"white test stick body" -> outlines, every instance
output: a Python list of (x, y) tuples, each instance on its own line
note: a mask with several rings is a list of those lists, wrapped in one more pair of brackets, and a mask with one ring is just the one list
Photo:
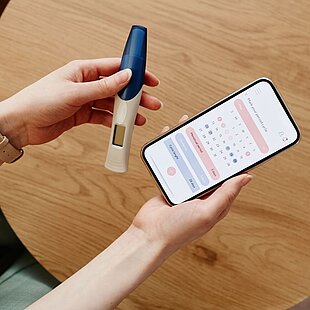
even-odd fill
[(130, 152), (130, 147), (123, 147), (126, 146), (131, 145), (132, 133), (133, 133), (134, 125), (135, 120), (141, 99), (142, 88), (137, 95), (130, 100), (126, 101), (120, 98), (118, 94), (116, 94), (114, 104), (114, 115), (113, 119), (108, 151), (105, 164), (105, 167), (112, 171), (122, 173), (127, 171), (128, 169), (129, 156)]
[(132, 136), (136, 117), (141, 98), (145, 72), (146, 63), (147, 29), (142, 26), (134, 25), (132, 27), (125, 46), (120, 67), (121, 70), (128, 68), (132, 70), (132, 77), (128, 84), (119, 93), (115, 95), (113, 118), (110, 137), (105, 165), (106, 168), (114, 172), (122, 173), (128, 171), (128, 166), (130, 151)]

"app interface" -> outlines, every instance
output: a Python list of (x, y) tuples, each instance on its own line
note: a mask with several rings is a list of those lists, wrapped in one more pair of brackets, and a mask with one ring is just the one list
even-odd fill
[(171, 202), (175, 204), (182, 202), (200, 193), (275, 152), (296, 141), (297, 133), (290, 120), (269, 83), (265, 81), (261, 81), (190, 122), (184, 126), (147, 147), (144, 154), (146, 159)]

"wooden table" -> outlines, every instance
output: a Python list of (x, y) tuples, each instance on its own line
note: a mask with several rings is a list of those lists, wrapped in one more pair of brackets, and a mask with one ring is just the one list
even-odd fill
[(64, 280), (94, 257), (123, 232), (144, 202), (158, 191), (139, 158), (139, 151), (143, 143), (155, 136), (165, 124), (173, 125), (184, 112), (192, 115), (261, 75), (272, 79), (280, 89), (299, 125), (303, 134), (302, 142), (291, 150), (254, 171), (256, 179), (240, 196), (228, 218), (215, 227), (208, 235), (180, 250), (117, 308), (120, 309), (284, 309), (298, 302), (309, 294), (310, 280), (310, 253), (309, 249), (310, 225), (309, 157), (310, 145), (309, 73), (310, 61), (310, 7), (308, 1), (177, 1), (169, 0), (145, 1), (141, 0), (115, 1), (77, 1), (11, 0), (0, 21), (0, 99), (4, 99), (49, 72), (73, 59), (120, 56), (131, 24), (143, 24), (149, 28), (148, 67), (161, 78), (161, 87), (151, 92), (164, 100), (165, 108), (157, 112), (144, 112), (148, 117), (147, 125), (135, 130), (131, 152), (130, 171), (126, 174), (113, 174), (103, 168), (109, 133), (109, 129), (98, 126), (86, 125), (68, 132), (55, 141), (46, 145), (26, 147), (24, 158), (15, 164), (2, 166), (0, 174), (1, 206), (8, 220), (24, 244), (39, 261), (60, 280)]

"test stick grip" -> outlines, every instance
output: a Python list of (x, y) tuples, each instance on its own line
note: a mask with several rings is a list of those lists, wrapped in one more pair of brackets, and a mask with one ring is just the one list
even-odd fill
[(108, 151), (105, 164), (106, 168), (112, 171), (122, 173), (128, 171), (128, 166), (130, 150), (131, 140), (134, 127), (135, 120), (139, 106), (142, 92), (142, 88), (139, 93), (135, 97), (130, 100), (126, 101), (122, 100), (118, 95), (118, 93), (115, 97), (114, 108), (113, 114), (114, 114), (112, 125)]
[(113, 118), (111, 132), (105, 166), (108, 169), (115, 172), (124, 172), (128, 171), (128, 165), (131, 142), (135, 121), (142, 93), (142, 89), (144, 82), (146, 63), (147, 37), (147, 30), (145, 27), (138, 25), (133, 25), (125, 45), (120, 66), (120, 70), (128, 68), (132, 71), (132, 76), (128, 84), (119, 92), (115, 96)]

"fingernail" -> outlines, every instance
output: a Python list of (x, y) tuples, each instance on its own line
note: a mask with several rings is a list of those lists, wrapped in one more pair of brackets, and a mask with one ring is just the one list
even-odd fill
[(164, 106), (163, 102), (161, 101), (159, 101), (161, 105), (160, 109), (162, 109)]
[(251, 175), (246, 175), (242, 180), (242, 181), (241, 185), (244, 186), (248, 184), (253, 178), (253, 176)]
[(115, 76), (115, 78), (118, 84), (123, 84), (127, 82), (131, 77), (132, 73), (131, 69), (127, 68), (128, 69), (125, 69), (116, 73)]
[(187, 120), (188, 119), (188, 115), (184, 114), (186, 115), (183, 115), (179, 121), (179, 122), (183, 122)]

